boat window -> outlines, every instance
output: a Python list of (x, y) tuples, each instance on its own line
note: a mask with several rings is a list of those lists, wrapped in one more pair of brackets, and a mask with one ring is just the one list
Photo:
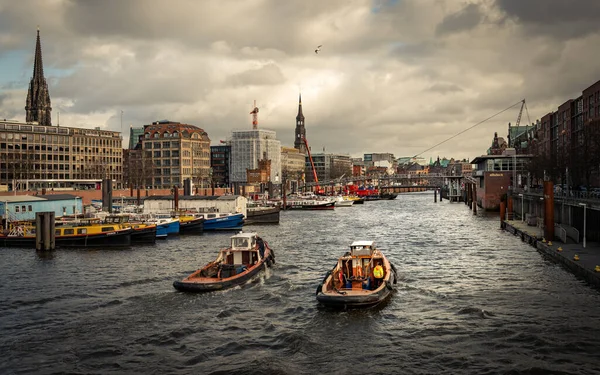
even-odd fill
[(113, 227), (102, 227), (101, 231), (104, 232), (109, 231), (113, 231)]
[(77, 230), (77, 234), (87, 234), (87, 228), (78, 228)]
[(64, 229), (64, 235), (70, 235), (74, 234), (74, 229), (72, 228), (68, 228), (70, 229)]
[(238, 248), (248, 248), (248, 239), (246, 238), (233, 238), (233, 247)]
[(55, 229), (55, 235), (60, 235), (61, 230), (59, 229)]

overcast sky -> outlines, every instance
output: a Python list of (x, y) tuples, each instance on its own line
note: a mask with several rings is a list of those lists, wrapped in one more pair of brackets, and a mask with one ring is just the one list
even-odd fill
[[(357, 155), (374, 152), (389, 152), (398, 157), (419, 154), (460, 131), (526, 98), (530, 121), (534, 121), (600, 79), (600, 1), (596, 0), (296, 0), (239, 0), (109, 0), (99, 1), (39, 0), (0, 0), (0, 117), (24, 121), (26, 90), (32, 74), (36, 27), (41, 29), (44, 67), (53, 107), (52, 120), (66, 126), (120, 130), (122, 110), (124, 137), (128, 139), (128, 129), (164, 119), (196, 125), (206, 130), (214, 145), (230, 136), (232, 130), (250, 129), (253, 100), (259, 108), (259, 127), (276, 131), (281, 143), (292, 147), (299, 95), (301, 91), (308, 139), (312, 150)], [(486, 152), (495, 131), (506, 137), (508, 122), (516, 122), (520, 106), (516, 106), (499, 116), (442, 145), (424, 153), (424, 157), (472, 158)], [(318, 56), (313, 50), (322, 43)], [(524, 112), (522, 123), (529, 120)]]

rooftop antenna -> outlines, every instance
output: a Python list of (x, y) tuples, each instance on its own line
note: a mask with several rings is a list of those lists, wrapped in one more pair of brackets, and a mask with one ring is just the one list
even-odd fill
[(254, 106), (253, 110), (249, 113), (253, 115), (253, 119), (252, 123), (253, 127), (253, 130), (256, 130), (258, 125), (257, 115), (259, 111), (258, 107), (256, 105), (256, 100), (254, 100)]
[(60, 111), (57, 111), (57, 127), (60, 127)]

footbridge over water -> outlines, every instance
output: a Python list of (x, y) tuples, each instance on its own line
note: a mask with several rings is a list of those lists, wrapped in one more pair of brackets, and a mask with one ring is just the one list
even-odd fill
[(324, 181), (314, 182), (307, 182), (300, 188), (304, 191), (315, 191), (317, 184), (327, 192), (341, 191), (343, 187), (348, 185), (367, 186), (373, 186), (382, 191), (400, 193), (404, 192), (421, 191), (433, 189), (449, 188), (451, 195), (462, 196), (462, 192), (461, 183), (464, 177), (460, 175), (430, 174), (394, 174), (396, 175), (374, 176), (357, 176), (337, 178)]

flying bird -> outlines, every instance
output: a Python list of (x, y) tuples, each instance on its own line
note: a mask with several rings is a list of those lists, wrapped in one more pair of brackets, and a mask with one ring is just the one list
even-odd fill
[(321, 49), (322, 45), (320, 45), (316, 48), (318, 49), (315, 49), (315, 53), (318, 54)]

